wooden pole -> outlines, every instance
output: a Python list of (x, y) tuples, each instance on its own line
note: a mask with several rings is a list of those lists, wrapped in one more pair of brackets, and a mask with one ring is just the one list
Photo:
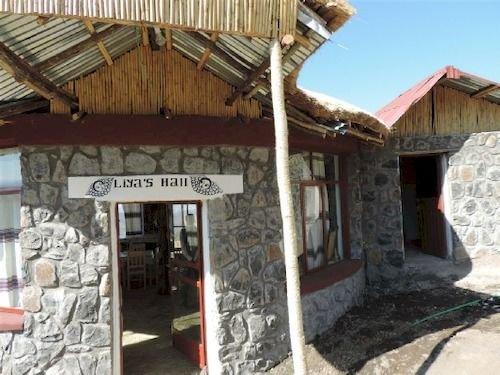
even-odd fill
[(305, 375), (307, 371), (305, 352), (305, 344), (301, 301), (299, 268), (297, 256), (297, 236), (295, 222), (295, 216), (292, 198), (289, 165), (288, 134), (287, 116), (285, 108), (281, 45), (277, 39), (272, 39), (270, 47), (271, 87), (274, 118), (276, 153), (276, 169), (283, 228), (283, 237), (286, 274), (287, 298), (289, 322), (289, 328), (293, 362), (295, 375)]

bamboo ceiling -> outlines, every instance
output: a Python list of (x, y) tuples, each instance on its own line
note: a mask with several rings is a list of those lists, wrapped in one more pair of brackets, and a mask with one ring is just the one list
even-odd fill
[[(236, 117), (257, 118), (261, 117), (260, 103), (256, 100), (238, 98), (233, 106), (225, 106), (225, 100), (232, 92), (231, 86), (213, 74), (205, 70), (198, 70), (196, 64), (174, 51), (165, 49), (153, 52), (149, 46), (141, 46), (125, 54), (114, 61), (113, 65), (100, 68), (95, 72), (84, 77), (67, 83), (64, 88), (78, 97), (80, 109), (90, 114), (157, 114), (166, 110), (172, 115), (197, 115), (221, 117)], [(51, 113), (69, 113), (69, 106), (57, 101), (52, 101)]]
[(119, 23), (130, 25), (145, 25), (195, 30), (214, 31), (260, 37), (271, 37), (289, 35), (295, 35), (295, 31), (297, 15), (297, 0), (143, 0), (0, 0), (0, 12), (27, 15), (33, 15), (49, 17), (82, 18), (91, 19), (95, 21)]

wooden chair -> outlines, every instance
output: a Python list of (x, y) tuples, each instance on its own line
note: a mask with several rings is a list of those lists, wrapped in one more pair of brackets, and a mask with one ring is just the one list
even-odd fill
[(127, 278), (128, 290), (131, 290), (132, 279), (142, 280), (143, 286), (146, 290), (146, 269), (145, 244), (137, 244), (140, 245), (137, 249), (133, 249), (133, 244), (129, 249), (127, 257)]

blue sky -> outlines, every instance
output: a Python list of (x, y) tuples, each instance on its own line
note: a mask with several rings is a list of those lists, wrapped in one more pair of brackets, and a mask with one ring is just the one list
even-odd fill
[(464, 71), (478, 75), (491, 80), (500, 82), (500, 0), (351, 0), (358, 13), (307, 61), (299, 77), (299, 86), (343, 99), (371, 111), (375, 111), (420, 80), (446, 65), (453, 65)]

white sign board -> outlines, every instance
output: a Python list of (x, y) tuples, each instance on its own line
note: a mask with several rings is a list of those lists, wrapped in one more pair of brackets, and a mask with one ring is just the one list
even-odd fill
[(203, 200), (217, 198), (227, 194), (243, 193), (243, 180), (242, 175), (198, 175), (173, 174), (169, 175), (147, 175), (125, 176), (102, 176), (68, 177), (68, 192), (69, 198), (92, 198), (97, 200), (123, 202), (179, 200)]

